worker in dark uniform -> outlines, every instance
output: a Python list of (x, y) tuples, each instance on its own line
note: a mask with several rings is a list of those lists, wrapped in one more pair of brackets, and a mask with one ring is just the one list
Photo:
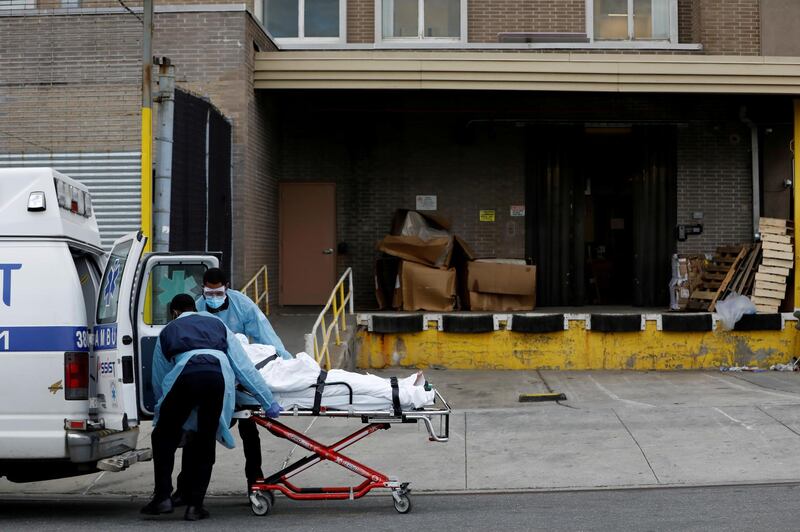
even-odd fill
[(184, 471), (189, 489), (184, 495), (187, 505), (185, 520), (206, 519), (210, 513), (202, 506), (215, 460), (215, 438), (231, 449), (235, 445), (229, 429), (234, 403), (235, 385), (237, 381), (253, 394), (268, 416), (277, 417), (281, 407), (273, 401), (271, 392), (235, 337), (222, 321), (206, 313), (196, 313), (193, 297), (181, 293), (170, 302), (170, 310), (175, 319), (163, 329), (157, 342), (153, 357), (152, 381), (156, 402), (152, 438), (155, 485), (153, 498), (142, 510), (142, 514), (153, 515), (172, 513), (172, 474), (175, 452), (180, 442), (184, 429), (193, 431), (192, 451), (190, 463), (184, 463)]

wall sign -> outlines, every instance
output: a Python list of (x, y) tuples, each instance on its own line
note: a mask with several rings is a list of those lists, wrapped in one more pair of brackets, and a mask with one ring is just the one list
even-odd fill
[(510, 216), (513, 217), (524, 217), (525, 215), (525, 205), (512, 205), (510, 208)]
[(495, 210), (479, 210), (479, 218), (481, 222), (495, 222)]
[(416, 195), (416, 210), (421, 211), (437, 211), (437, 195)]

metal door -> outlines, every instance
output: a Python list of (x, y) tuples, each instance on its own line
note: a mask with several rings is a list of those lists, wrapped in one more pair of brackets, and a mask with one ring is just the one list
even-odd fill
[(202, 279), (206, 269), (220, 266), (217, 257), (207, 255), (176, 254), (152, 254), (145, 257), (140, 265), (134, 305), (135, 312), (134, 317), (137, 352), (137, 365), (140, 417), (147, 420), (154, 414), (155, 400), (151, 378), (152, 372), (152, 357), (159, 334), (171, 318), (168, 306), (174, 296), (181, 293), (189, 294), (196, 298), (202, 294)]
[(123, 430), (138, 425), (137, 395), (133, 369), (133, 356), (131, 311), (130, 305), (137, 265), (144, 249), (146, 238), (139, 232), (124, 236), (115, 242), (105, 268), (99, 294), (94, 326), (94, 349), (97, 366), (96, 401), (98, 414), (104, 420), (106, 429)]
[(280, 188), (280, 304), (285, 305), (320, 305), (326, 303), (335, 284), (336, 264), (336, 246), (335, 185), (331, 183), (281, 183)]

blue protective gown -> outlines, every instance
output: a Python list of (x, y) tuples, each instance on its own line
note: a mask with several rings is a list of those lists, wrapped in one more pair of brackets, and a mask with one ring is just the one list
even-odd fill
[[(266, 317), (256, 304), (250, 298), (238, 291), (229, 289), (226, 292), (228, 304), (227, 309), (211, 313), (222, 320), (231, 331), (243, 334), (249, 337), (252, 343), (255, 343), (274, 346), (278, 354), (285, 359), (294, 358), (286, 349)], [(202, 296), (196, 300), (196, 307), (198, 311), (209, 311), (205, 304), (205, 300)]]
[[(235, 442), (230, 430), (235, 401), (235, 385), (237, 381), (250, 391), (265, 411), (271, 406), (273, 399), (271, 391), (231, 331), (226, 327), (227, 352), (213, 349), (197, 349), (181, 353), (168, 361), (162, 350), (160, 337), (156, 344), (153, 356), (152, 381), (156, 402), (153, 422), (153, 426), (157, 425), (161, 404), (182, 372), (185, 365), (193, 355), (201, 353), (211, 355), (218, 359), (225, 383), (225, 390), (217, 435), (217, 439), (228, 448), (235, 448)], [(184, 430), (196, 430), (196, 413), (193, 412), (184, 425)], [(206, 312), (184, 312), (178, 319), (197, 314), (214, 318), (214, 316)]]

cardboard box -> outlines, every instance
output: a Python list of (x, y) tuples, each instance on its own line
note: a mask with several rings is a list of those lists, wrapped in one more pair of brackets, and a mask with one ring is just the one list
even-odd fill
[(672, 272), (673, 276), (670, 282), (670, 308), (673, 310), (684, 310), (687, 306), (690, 295), (702, 282), (702, 275), (706, 257), (701, 254), (674, 254), (672, 258)]
[(430, 267), (448, 267), (453, 249), (454, 240), (452, 236), (437, 238), (426, 241), (414, 236), (397, 236), (389, 235), (379, 242), (378, 250), (389, 255), (408, 261), (416, 262)]
[(394, 214), (389, 234), (395, 236), (401, 236), (404, 227), (408, 227), (408, 214), (413, 213), (423, 219), (431, 229), (437, 229), (446, 231), (450, 231), (451, 227), (450, 221), (443, 217), (429, 212), (423, 212), (405, 209), (397, 209)]
[(473, 261), (468, 263), (467, 287), (469, 294), (470, 310), (489, 311), (515, 311), (532, 310), (535, 306), (536, 282), (536, 267), (532, 265), (516, 264), (488, 261)]
[(428, 267), (414, 262), (403, 261), (400, 268), (400, 287), (402, 295), (402, 309), (408, 311), (426, 310), (431, 311), (453, 311), (455, 306), (456, 284), (456, 269), (441, 269)]

